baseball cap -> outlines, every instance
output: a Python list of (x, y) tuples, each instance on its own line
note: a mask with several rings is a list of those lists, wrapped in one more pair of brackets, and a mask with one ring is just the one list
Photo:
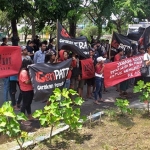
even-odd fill
[(106, 58), (100, 57), (98, 57), (97, 60), (97, 62), (104, 61), (106, 60)]
[(23, 51), (23, 50), (27, 49), (26, 46), (21, 46), (21, 50)]
[(140, 48), (140, 50), (144, 49), (144, 48), (143, 44)]

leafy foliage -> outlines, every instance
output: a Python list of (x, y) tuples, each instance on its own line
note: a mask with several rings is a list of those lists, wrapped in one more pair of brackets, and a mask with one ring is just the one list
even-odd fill
[(148, 114), (150, 110), (149, 110), (150, 96), (150, 83), (149, 82), (145, 84), (144, 81), (140, 81), (142, 80), (138, 81), (137, 86), (134, 87), (134, 93), (141, 93), (141, 94), (140, 98), (141, 102), (147, 102)]
[[(49, 99), (50, 105), (46, 105), (44, 108), (44, 110), (36, 110), (33, 115), (34, 118), (39, 118), (41, 126), (51, 126), (50, 138), (51, 140), (52, 131), (54, 126), (56, 126), (62, 122), (70, 126), (71, 129), (81, 128), (82, 127), (82, 123), (78, 121), (81, 119), (80, 112), (80, 108), (76, 108), (72, 106), (76, 105), (78, 106), (82, 105), (83, 101), (82, 98), (78, 97), (77, 97), (73, 100), (71, 100), (70, 96), (77, 95), (78, 95), (77, 92), (71, 89), (67, 91), (67, 89), (63, 89), (62, 92), (60, 89), (56, 88), (53, 93), (55, 94), (51, 95)], [(82, 119), (84, 119), (83, 117)]]
[(22, 132), (20, 128), (20, 125), (18, 121), (21, 120), (25, 120), (27, 119), (23, 113), (20, 113), (16, 115), (14, 112), (12, 105), (11, 107), (11, 102), (5, 102), (0, 109), (0, 132), (9, 136), (10, 137), (14, 137), (17, 141), (21, 149), (24, 142), (27, 137), (27, 133), (26, 132)]
[(117, 99), (115, 103), (116, 106), (120, 109), (121, 113), (122, 114), (131, 113), (131, 109), (129, 107), (129, 101), (128, 100), (118, 99)]

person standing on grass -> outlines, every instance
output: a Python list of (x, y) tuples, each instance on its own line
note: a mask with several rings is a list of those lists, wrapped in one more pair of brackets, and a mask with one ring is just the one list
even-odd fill
[[(32, 61), (28, 59), (24, 59), (22, 63), (21, 72), (20, 70), (19, 77), (19, 82), (20, 88), (22, 92), (23, 103), (21, 108), (21, 112), (25, 114), (26, 111), (28, 115), (28, 119), (30, 120), (33, 119), (31, 113), (31, 105), (33, 98), (34, 94), (33, 89), (31, 82), (30, 75), (29, 77), (28, 65), (31, 65), (32, 63)], [(22, 121), (21, 123), (25, 125), (30, 125), (30, 122), (28, 121)]]
[[(103, 102), (102, 97), (102, 92), (103, 78), (104, 64), (104, 60), (105, 62), (106, 58), (100, 57), (97, 58), (97, 63), (95, 67), (95, 83), (96, 87), (94, 95), (95, 99), (94, 103), (98, 105), (100, 105), (100, 102)], [(99, 95), (99, 99), (98, 101), (98, 97)]]

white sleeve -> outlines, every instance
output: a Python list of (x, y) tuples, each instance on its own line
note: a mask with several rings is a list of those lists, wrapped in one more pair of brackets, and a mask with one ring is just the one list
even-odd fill
[(147, 61), (148, 59), (147, 53), (145, 53), (144, 56), (144, 61)]

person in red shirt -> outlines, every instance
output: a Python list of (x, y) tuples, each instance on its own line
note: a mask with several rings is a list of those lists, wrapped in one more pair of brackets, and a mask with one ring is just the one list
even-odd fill
[[(102, 97), (102, 92), (103, 78), (104, 64), (104, 60), (105, 62), (106, 58), (100, 57), (97, 58), (97, 63), (95, 67), (95, 83), (96, 87), (94, 95), (95, 99), (94, 103), (98, 105), (101, 104), (98, 102), (103, 102)], [(98, 97), (99, 95), (99, 99), (98, 101)]]
[[(65, 88), (69, 89), (70, 87), (70, 80), (72, 73), (72, 68), (75, 67), (76, 67), (77, 63), (76, 58), (74, 57), (72, 57), (72, 62), (70, 68), (69, 72), (68, 70), (68, 76), (67, 74), (66, 80), (64, 85), (64, 89)], [(68, 59), (68, 55), (67, 51), (63, 50), (60, 50), (59, 53), (59, 57), (60, 55), (58, 62), (60, 62), (64, 61)]]
[(118, 54), (115, 55), (114, 60), (115, 61), (120, 61), (122, 59), (123, 53), (123, 49), (119, 48), (118, 50)]
[[(114, 60), (115, 61), (120, 61), (122, 59), (123, 53), (123, 49), (119, 48), (118, 50), (118, 54), (115, 55)], [(119, 84), (117, 84), (116, 87), (116, 91), (119, 92), (120, 91)]]
[[(21, 72), (20, 70), (19, 77), (19, 82), (20, 88), (22, 92), (23, 103), (21, 108), (21, 112), (25, 114), (25, 110), (27, 112), (29, 120), (33, 119), (31, 113), (31, 105), (33, 98), (34, 94), (33, 89), (31, 82), (31, 81), (28, 70), (28, 65), (31, 65), (32, 63), (32, 61), (28, 59), (24, 59), (22, 63)], [(21, 123), (25, 125), (30, 125), (31, 123), (27, 121), (22, 121)]]

